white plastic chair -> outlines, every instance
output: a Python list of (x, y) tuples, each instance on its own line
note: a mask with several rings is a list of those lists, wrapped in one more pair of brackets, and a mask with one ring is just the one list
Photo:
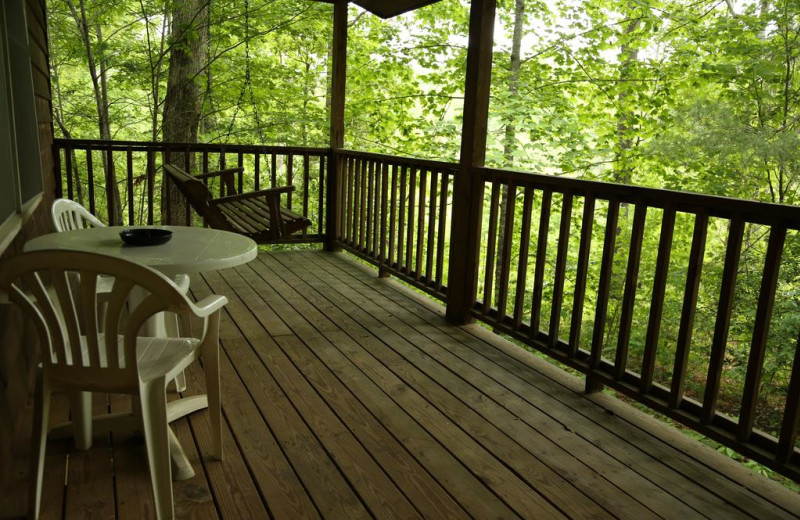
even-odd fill
[[(75, 201), (68, 199), (59, 198), (54, 201), (51, 207), (51, 212), (54, 225), (57, 232), (95, 227), (105, 227), (105, 224), (98, 219), (84, 207)], [(105, 297), (110, 291), (111, 286), (109, 281), (101, 277), (97, 284), (97, 290), (100, 295), (99, 302), (102, 308), (105, 303)], [(188, 294), (190, 283), (190, 278), (188, 274), (179, 274), (172, 278), (175, 283), (184, 294)], [(164, 319), (164, 325), (168, 336), (175, 337), (180, 335), (178, 319)], [(186, 390), (186, 381), (184, 373), (179, 373), (175, 380), (176, 391), (180, 392)]]
[[(210, 296), (195, 304), (182, 294), (171, 280), (151, 268), (114, 257), (77, 251), (38, 251), (23, 254), (0, 261), (0, 290), (7, 293), (11, 301), (20, 305), (34, 322), (40, 338), (42, 361), (37, 377), (33, 438), (31, 491), (28, 518), (37, 519), (40, 507), (50, 399), (51, 391), (62, 390), (90, 397), (90, 392), (126, 393), (136, 396), (141, 400), (142, 423), (158, 520), (174, 518), (166, 395), (166, 384), (199, 356), (203, 357), (213, 441), (213, 454), (221, 459), (222, 455), (218, 336), (221, 309), (228, 302), (224, 296)], [(139, 337), (138, 332), (147, 319), (164, 310), (189, 318), (193, 315), (204, 320), (203, 338), (155, 338)], [(114, 280), (102, 324), (98, 313), (96, 286), (100, 275)], [(135, 289), (146, 295), (130, 308), (126, 318), (122, 319), (123, 310)], [(86, 430), (91, 439), (91, 422)]]

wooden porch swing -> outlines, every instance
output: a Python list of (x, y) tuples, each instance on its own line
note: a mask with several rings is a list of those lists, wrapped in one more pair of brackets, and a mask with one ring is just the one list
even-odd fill
[[(249, 237), (259, 244), (287, 240), (291, 235), (308, 227), (312, 223), (309, 219), (286, 208), (281, 206), (280, 197), (284, 194), (290, 194), (295, 190), (294, 186), (286, 186), (266, 189), (245, 193), (235, 193), (233, 175), (241, 171), (241, 167), (193, 176), (177, 166), (165, 164), (164, 169), (195, 211), (203, 217), (205, 224), (212, 228), (235, 232)], [(226, 186), (228, 195), (214, 199), (202, 180), (218, 176), (221, 182)]]

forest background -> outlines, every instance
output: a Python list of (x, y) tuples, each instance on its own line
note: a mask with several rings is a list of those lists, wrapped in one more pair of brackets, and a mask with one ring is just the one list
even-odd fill
[[(800, 55), (800, 0), (500, 0), (496, 24), (487, 166), (797, 205), (800, 192), (800, 80), (795, 71)], [(298, 0), (47, 0), (54, 117), (57, 137), (85, 139), (256, 144), (324, 147), (328, 145), (332, 8), (328, 4)], [(351, 6), (349, 14), (346, 122), (346, 148), (456, 162), (459, 152), (469, 6), (467, 0), (445, 0), (386, 21)], [(793, 261), (782, 264), (759, 405), (758, 427), (773, 434), (779, 427), (800, 325), (800, 265)], [(765, 231), (753, 225), (746, 231), (719, 409), (737, 416), (766, 245)], [(701, 400), (727, 231), (721, 226), (708, 241), (704, 270), (711, 275), (701, 286), (686, 395)], [(657, 380), (668, 380), (678, 319), (663, 323)], [(670, 270), (664, 315), (679, 316), (686, 267)], [(609, 315), (620, 311), (625, 271), (624, 246), (615, 262)], [(688, 256), (693, 222), (677, 222), (673, 241), (675, 264)], [(800, 258), (800, 242), (790, 233), (783, 258)], [(653, 277), (641, 268), (641, 301), (647, 301)], [(631, 335), (632, 366), (644, 343), (643, 334)], [(654, 265), (657, 247), (644, 247), (641, 266)], [(646, 329), (646, 308), (634, 314), (634, 331)], [(624, 211), (619, 226), (620, 235), (630, 234), (631, 212)], [(644, 244), (658, 244), (658, 226), (649, 226)], [(615, 344), (614, 321), (610, 319), (605, 342)]]

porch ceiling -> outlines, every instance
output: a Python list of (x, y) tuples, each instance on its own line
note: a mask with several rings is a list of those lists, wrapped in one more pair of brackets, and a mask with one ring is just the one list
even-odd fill
[[(380, 17), (385, 19), (435, 3), (440, 0), (351, 0), (351, 2)], [(334, 3), (334, 0), (312, 0), (328, 3)]]

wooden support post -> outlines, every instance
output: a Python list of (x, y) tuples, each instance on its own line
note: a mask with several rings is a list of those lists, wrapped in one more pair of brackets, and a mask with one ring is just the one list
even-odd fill
[(454, 180), (452, 222), (450, 243), (448, 287), (447, 318), (456, 323), (465, 323), (471, 321), (470, 311), (475, 302), (479, 264), (480, 227), (483, 197), (483, 183), (478, 170), (484, 165), (491, 77), (493, 37), (496, 5), (496, 0), (473, 0), (471, 4), (469, 38), (466, 72), (460, 164)]
[(338, 241), (341, 231), (341, 198), (340, 159), (336, 152), (344, 146), (344, 112), (346, 85), (347, 25), (348, 0), (335, 0), (333, 9), (332, 80), (330, 126), (330, 145), (331, 151), (328, 161), (328, 177), (326, 202), (325, 251), (339, 251), (341, 247)]

